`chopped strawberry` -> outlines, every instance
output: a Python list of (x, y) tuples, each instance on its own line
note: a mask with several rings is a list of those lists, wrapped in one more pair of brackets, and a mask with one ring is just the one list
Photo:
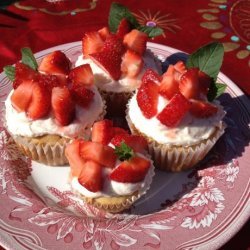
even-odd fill
[(161, 76), (152, 69), (148, 68), (145, 72), (142, 77), (142, 83), (148, 82), (150, 82), (148, 81), (157, 83), (161, 82)]
[(108, 146), (100, 144), (100, 143), (85, 141), (87, 142), (81, 142), (80, 149), (80, 156), (86, 160), (92, 160), (104, 166), (104, 167), (113, 168), (115, 167), (115, 162), (116, 164), (117, 157), (114, 151), (114, 149)]
[(115, 146), (120, 146), (121, 143), (124, 142), (126, 143), (126, 139), (128, 138), (129, 134), (121, 133), (122, 134), (118, 134), (114, 135), (112, 139), (111, 138), (111, 143)]
[(100, 34), (97, 32), (93, 32), (94, 31), (90, 32), (86, 32), (82, 40), (82, 49), (83, 55), (87, 56), (87, 55), (100, 52), (102, 50), (104, 42), (103, 41)]
[(61, 51), (54, 51), (43, 58), (38, 68), (39, 71), (48, 74), (55, 74), (53, 75), (59, 74), (68, 75), (68, 72), (69, 74), (71, 64), (70, 61), (65, 54)]
[(134, 157), (128, 160), (124, 161), (116, 168), (112, 171), (110, 175), (110, 179), (119, 182), (126, 183), (126, 182), (130, 183), (134, 183), (143, 181), (150, 167), (150, 161), (138, 156), (134, 156)]
[(128, 131), (122, 128), (118, 127), (113, 127), (113, 131), (114, 135), (123, 134), (128, 134)]
[(123, 42), (127, 48), (128, 48), (134, 51), (140, 55), (143, 55), (146, 49), (146, 45), (148, 38), (147, 34), (138, 30), (134, 29), (124, 36)]
[(212, 116), (218, 112), (218, 108), (214, 105), (210, 103), (204, 101), (196, 100), (191, 100), (191, 104), (190, 111), (191, 114), (198, 118), (206, 118)]
[(39, 78), (39, 83), (43, 85), (50, 91), (55, 87), (61, 86), (65, 86), (66, 84), (66, 79), (64, 75), (58, 75), (44, 74), (40, 74), (38, 80)]
[(71, 90), (72, 96), (74, 101), (79, 105), (85, 108), (89, 107), (90, 103), (91, 104), (95, 94), (92, 90), (89, 89), (84, 87), (85, 86), (80, 86), (78, 87), (73, 87)]
[(74, 119), (75, 111), (75, 104), (71, 96), (71, 94), (68, 88), (66, 87), (56, 87), (52, 89), (52, 98), (51, 102), (52, 104), (52, 108), (55, 118), (56, 122), (62, 126), (66, 126), (67, 125)]
[(103, 41), (105, 41), (110, 34), (110, 31), (108, 27), (103, 27), (102, 29), (98, 30), (98, 32), (100, 35)]
[(131, 50), (128, 49), (124, 55), (122, 59), (121, 67), (121, 71), (127, 75), (127, 76), (132, 78), (137, 76), (140, 72), (143, 66), (143, 61), (142, 57), (135, 52)]
[(156, 83), (152, 82), (148, 82), (141, 84), (141, 85), (138, 90), (137, 97), (136, 95), (138, 105), (140, 108), (144, 116), (149, 119), (153, 117), (153, 116), (157, 114), (158, 96), (158, 87), (159, 87)]
[(159, 89), (159, 94), (168, 99), (171, 99), (175, 94), (179, 92), (179, 84), (177, 80), (175, 79), (173, 73), (172, 75), (168, 74), (164, 74)]
[(157, 119), (163, 124), (169, 127), (176, 127), (184, 116), (188, 111), (190, 108), (190, 103), (182, 94), (178, 93), (174, 95), (174, 96), (162, 111), (157, 115)]
[(198, 98), (199, 94), (199, 82), (198, 75), (199, 69), (197, 68), (190, 68), (181, 76), (179, 84), (179, 89), (182, 94), (183, 95), (188, 99), (193, 99)]
[(102, 174), (102, 166), (99, 164), (95, 162), (90, 160), (91, 161), (86, 161), (83, 166), (82, 170), (79, 177), (78, 178), (79, 183), (87, 189), (92, 192), (97, 192), (101, 190), (102, 190), (103, 183)]
[(78, 177), (80, 174), (82, 170), (85, 160), (81, 157), (80, 156), (80, 140), (73, 140), (71, 143), (66, 146), (65, 153), (66, 158), (68, 159), (71, 171), (71, 174), (74, 178), (74, 176)]
[(102, 144), (105, 145), (109, 144), (110, 141), (113, 136), (113, 122), (110, 120), (104, 119), (106, 120), (100, 120), (102, 121), (95, 122), (92, 128), (92, 140), (93, 142), (97, 142)]
[(82, 65), (81, 65), (72, 69), (69, 74), (68, 78), (71, 83), (75, 86), (89, 85), (93, 85), (94, 83), (94, 76), (91, 68), (89, 64), (84, 64)]
[(200, 92), (206, 96), (208, 94), (209, 88), (213, 80), (212, 79), (212, 78), (205, 73), (201, 71), (198, 72), (199, 86)]
[(176, 62), (174, 66), (175, 70), (176, 70), (180, 73), (182, 74), (186, 72), (187, 70), (187, 69), (184, 62), (182, 61), (178, 61), (177, 64)]
[(122, 42), (122, 40), (115, 35), (112, 34), (105, 40), (103, 48), (102, 52), (103, 51), (112, 51), (117, 55), (121, 57), (124, 53), (125, 52), (125, 48)]
[(125, 35), (129, 32), (130, 32), (131, 28), (130, 27), (130, 23), (128, 22), (126, 18), (123, 18), (120, 22), (120, 23), (117, 29), (116, 34), (119, 38), (123, 39)]
[(174, 65), (171, 65), (171, 63), (168, 67), (167, 71), (163, 74), (163, 78), (165, 76), (169, 76), (173, 77), (176, 81), (180, 81), (179, 80), (182, 74), (178, 71), (175, 69)]

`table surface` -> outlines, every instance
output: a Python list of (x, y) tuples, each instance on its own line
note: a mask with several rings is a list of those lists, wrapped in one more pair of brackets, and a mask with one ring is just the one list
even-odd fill
[[(239, 86), (246, 95), (250, 96), (250, 41), (249, 22), (250, 0), (192, 0), (192, 5), (189, 0), (175, 1), (171, 0), (157, 1), (148, 1), (126, 0), (118, 2), (128, 7), (135, 15), (140, 23), (146, 25), (153, 24), (163, 29), (163, 35), (154, 38), (152, 42), (159, 43), (190, 53), (203, 45), (213, 41), (219, 41), (223, 43), (225, 50), (224, 62), (221, 71), (230, 78), (233, 82)], [(97, 0), (79, 1), (75, 0), (65, 1), (61, 1), (57, 3), (49, 3), (43, 0), (28, 0), (15, 2), (10, 0), (1, 2), (0, 8), (4, 3), (9, 4), (4, 12), (0, 12), (0, 30), (1, 34), (0, 43), (0, 70), (2, 71), (3, 66), (14, 63), (20, 59), (20, 49), (23, 47), (30, 47), (34, 53), (57, 45), (81, 40), (84, 32), (99, 29), (107, 25), (109, 9), (112, 1), (108, 0), (103, 1)], [(227, 243), (221, 249), (250, 249), (250, 221)], [(247, 25), (243, 25), (246, 21)]]

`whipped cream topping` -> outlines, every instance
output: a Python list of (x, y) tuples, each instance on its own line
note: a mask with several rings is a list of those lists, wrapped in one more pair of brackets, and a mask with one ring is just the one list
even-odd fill
[[(170, 128), (160, 122), (155, 116), (150, 119), (145, 118), (140, 108), (137, 103), (136, 96), (137, 92), (131, 99), (128, 104), (128, 115), (131, 121), (136, 128), (142, 133), (156, 141), (161, 144), (178, 145), (187, 146), (194, 145), (202, 140), (207, 139), (215, 132), (216, 128), (222, 126), (222, 120), (225, 115), (225, 113), (217, 100), (212, 103), (218, 107), (218, 112), (214, 115), (210, 117), (204, 119), (193, 117), (188, 111), (177, 127)], [(157, 109), (159, 114), (162, 111), (169, 101), (161, 96), (159, 96)]]
[[(125, 183), (114, 181), (109, 178), (109, 174), (111, 173), (113, 169), (103, 167), (102, 170), (102, 174), (104, 182), (102, 191), (96, 192), (92, 192), (87, 189), (79, 183), (78, 178), (79, 177), (73, 177), (71, 183), (72, 188), (83, 196), (91, 198), (106, 197), (112, 197), (117, 196), (130, 195), (137, 191), (141, 194), (143, 194), (149, 187), (151, 183), (153, 175), (154, 175), (154, 169), (153, 162), (149, 159), (144, 156), (144, 155), (137, 153), (137, 155), (142, 157), (150, 161), (151, 165), (149, 169), (147, 174), (142, 182), (132, 183)], [(115, 166), (118, 167), (121, 163), (118, 159)]]
[(11, 97), (13, 90), (9, 94), (5, 102), (6, 112), (6, 124), (9, 131), (12, 135), (34, 137), (40, 136), (48, 134), (58, 135), (64, 137), (72, 138), (76, 136), (84, 136), (87, 131), (92, 125), (99, 117), (103, 112), (104, 108), (104, 104), (100, 95), (96, 87), (92, 86), (90, 89), (95, 93), (94, 97), (91, 103), (88, 108), (84, 108), (80, 106), (76, 105), (76, 111), (75, 118), (69, 125), (65, 126), (61, 126), (57, 124), (51, 113), (48, 116), (41, 119), (33, 120), (27, 117), (25, 112), (17, 112), (13, 107), (11, 103)]
[(75, 66), (79, 66), (83, 64), (90, 64), (91, 67), (94, 74), (95, 80), (96, 85), (103, 91), (120, 93), (121, 92), (130, 92), (135, 90), (141, 83), (141, 79), (143, 75), (147, 68), (150, 68), (154, 70), (159, 73), (161, 72), (160, 67), (156, 60), (156, 59), (151, 51), (147, 50), (145, 51), (143, 58), (144, 64), (142, 69), (136, 78), (130, 78), (126, 76), (121, 76), (121, 78), (117, 81), (113, 80), (109, 75), (107, 72), (106, 72), (94, 62), (89, 58), (84, 58), (83, 55), (80, 55), (77, 60), (75, 64)]

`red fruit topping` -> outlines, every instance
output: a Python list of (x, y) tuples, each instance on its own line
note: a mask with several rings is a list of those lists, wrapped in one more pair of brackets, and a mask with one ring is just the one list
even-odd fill
[(174, 95), (174, 96), (162, 111), (157, 115), (157, 119), (160, 120), (161, 123), (169, 127), (176, 127), (184, 116), (187, 113), (190, 108), (190, 103), (182, 94), (178, 93)]
[(201, 71), (198, 72), (199, 86), (200, 92), (206, 96), (208, 94), (209, 88), (212, 82), (212, 78), (205, 73)]
[(65, 86), (67, 82), (66, 79), (67, 78), (63, 75), (56, 75), (44, 74), (40, 74), (39, 77), (39, 83), (43, 85), (50, 91), (55, 87), (61, 86)]
[(79, 177), (78, 178), (79, 183), (87, 189), (92, 192), (97, 192), (101, 190), (102, 190), (103, 183), (102, 176), (102, 166), (99, 164), (93, 161), (86, 161), (83, 166), (82, 170)]
[(75, 111), (75, 104), (73, 100), (72, 99), (71, 94), (68, 88), (66, 87), (56, 87), (52, 89), (52, 98), (51, 102), (52, 104), (52, 108), (55, 118), (56, 122), (62, 126), (66, 126), (67, 125), (74, 119)]
[(98, 30), (98, 32), (100, 35), (103, 41), (105, 41), (110, 34), (110, 31), (108, 27), (103, 27), (102, 29)]
[(133, 51), (128, 49), (124, 55), (122, 59), (121, 67), (121, 71), (127, 75), (127, 76), (132, 78), (137, 76), (140, 72), (143, 66), (143, 61), (142, 57)]
[(80, 157), (80, 150), (79, 152), (80, 146), (80, 140), (74, 140), (74, 141), (67, 145), (67, 146), (65, 150), (65, 155), (69, 162), (70, 167), (71, 171), (71, 175), (74, 177), (75, 176), (79, 176), (82, 170), (85, 160), (84, 159)]
[(115, 167), (115, 162), (116, 164), (117, 157), (114, 151), (114, 149), (108, 146), (100, 144), (100, 143), (85, 141), (87, 142), (81, 142), (80, 149), (80, 156), (86, 160), (92, 160), (104, 166), (104, 167), (113, 168)]
[(119, 38), (123, 39), (125, 35), (129, 32), (130, 32), (131, 28), (130, 29), (130, 24), (127, 20), (126, 18), (123, 18), (120, 23), (117, 29), (116, 34)]
[(71, 83), (75, 86), (89, 85), (93, 85), (94, 83), (94, 76), (91, 68), (89, 64), (84, 64), (72, 69), (69, 74), (68, 78)]
[(210, 103), (204, 101), (196, 100), (191, 100), (191, 104), (190, 111), (191, 114), (198, 118), (206, 118), (212, 116), (217, 113), (218, 109), (216, 106)]
[(102, 52), (103, 51), (114, 51), (115, 54), (120, 56), (120, 57), (124, 54), (125, 50), (125, 48), (122, 42), (122, 40), (115, 35), (110, 35), (105, 41), (103, 48)]
[(138, 105), (140, 108), (144, 116), (149, 119), (153, 117), (157, 113), (158, 97), (158, 90), (159, 86), (156, 83), (152, 82), (145, 82), (147, 83), (142, 83), (139, 89), (138, 90), (137, 97), (136, 95)]
[(82, 86), (78, 86), (80, 87), (73, 87), (71, 90), (71, 92), (73, 99), (75, 102), (76, 103), (82, 107), (87, 108), (91, 103), (94, 97), (95, 93), (91, 90)]
[(86, 32), (82, 40), (82, 49), (83, 55), (87, 56), (88, 55), (94, 53), (100, 52), (102, 50), (103, 46), (104, 43), (102, 37), (101, 39), (101, 35), (97, 32)]
[(102, 143), (100, 144), (106, 145), (110, 142), (112, 137), (113, 137), (113, 122), (110, 120), (109, 120), (106, 119), (101, 121), (95, 122), (92, 128), (92, 141), (95, 142)]
[(159, 83), (161, 80), (161, 76), (153, 70), (149, 68), (149, 69), (146, 70), (142, 77), (142, 83), (148, 82), (152, 82)]
[(128, 160), (124, 161), (116, 168), (112, 171), (110, 175), (110, 179), (118, 182), (127, 183), (125, 182), (134, 183), (142, 181), (143, 181), (150, 167), (150, 161), (138, 156), (136, 156)]
[(65, 54), (63, 52), (59, 51), (55, 51), (51, 53), (43, 58), (38, 68), (39, 71), (48, 74), (55, 74), (53, 75), (59, 74), (68, 75), (68, 72), (69, 74), (71, 64), (69, 60)]
[(159, 94), (168, 99), (171, 99), (175, 94), (179, 92), (179, 84), (177, 80), (175, 79), (174, 74), (164, 74), (159, 89)]
[(180, 73), (182, 74), (186, 72), (187, 70), (187, 69), (184, 62), (182, 61), (178, 61), (174, 66), (175, 70), (176, 70)]
[(199, 69), (197, 68), (190, 68), (181, 76), (179, 85), (179, 89), (182, 94), (183, 95), (188, 99), (194, 99), (198, 98), (199, 94), (199, 82), (198, 75)]
[(113, 127), (113, 131), (114, 135), (123, 134), (128, 134), (128, 130), (127, 132), (125, 129), (118, 127)]
[(134, 51), (140, 55), (143, 55), (146, 49), (146, 45), (148, 37), (146, 33), (140, 31), (135, 29), (134, 29), (128, 33), (124, 37), (123, 42), (127, 48), (128, 48)]

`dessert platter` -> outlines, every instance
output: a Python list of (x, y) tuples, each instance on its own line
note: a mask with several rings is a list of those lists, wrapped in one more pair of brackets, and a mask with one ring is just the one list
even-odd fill
[(210, 70), (196, 62), (197, 57), (215, 50), (220, 64), (222, 46), (217, 43), (210, 44), (189, 55), (170, 47), (148, 42), (144, 33), (130, 28), (126, 20), (122, 19), (114, 36), (106, 27), (96, 32), (84, 33), (83, 41), (64, 44), (33, 54), (29, 48), (22, 49), (22, 60), (13, 66), (8, 66), (0, 76), (1, 121), (0, 126), (0, 243), (7, 249), (58, 249), (62, 247), (69, 249), (140, 249), (144, 247), (163, 249), (186, 249), (190, 248), (217, 249), (229, 240), (248, 220), (250, 212), (250, 170), (248, 166), (250, 149), (249, 142), (249, 124), (250, 118), (249, 101), (235, 84), (215, 67)]

